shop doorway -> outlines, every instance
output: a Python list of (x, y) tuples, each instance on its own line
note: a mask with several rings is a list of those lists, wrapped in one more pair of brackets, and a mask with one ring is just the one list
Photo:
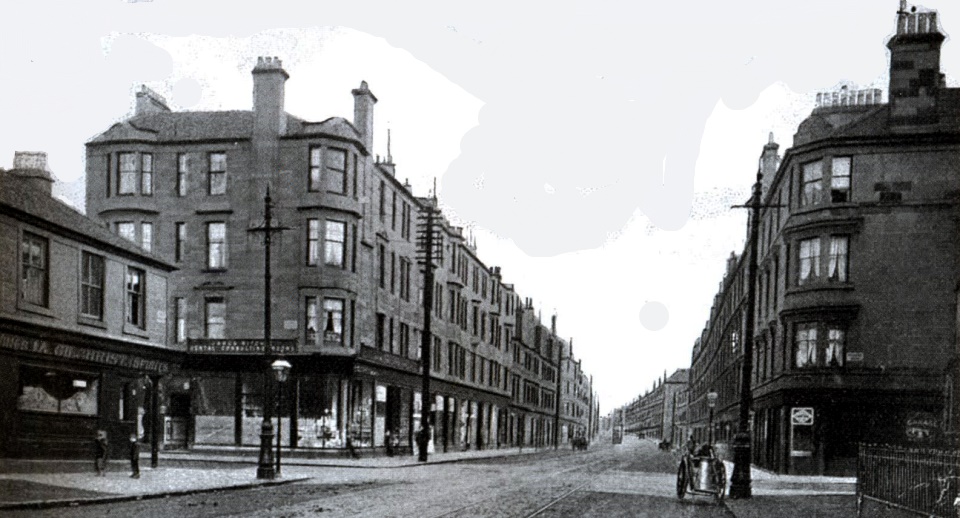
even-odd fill
[(164, 437), (164, 444), (166, 449), (186, 449), (190, 441), (191, 432), (190, 393), (176, 393), (170, 395), (170, 404), (167, 415), (165, 416)]

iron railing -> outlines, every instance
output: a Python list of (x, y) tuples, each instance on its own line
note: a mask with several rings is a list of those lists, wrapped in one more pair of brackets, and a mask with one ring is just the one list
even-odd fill
[(858, 517), (862, 512), (864, 504), (867, 500), (917, 513), (922, 516), (950, 518), (958, 515), (954, 506), (960, 484), (960, 452), (955, 449), (925, 448), (916, 448), (888, 445), (860, 444), (857, 467), (857, 499)]

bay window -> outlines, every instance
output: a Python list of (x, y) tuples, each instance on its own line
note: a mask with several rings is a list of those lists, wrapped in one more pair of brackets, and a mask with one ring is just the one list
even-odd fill
[(846, 333), (844, 327), (836, 323), (810, 322), (796, 323), (794, 338), (795, 367), (802, 368), (842, 367), (844, 365)]

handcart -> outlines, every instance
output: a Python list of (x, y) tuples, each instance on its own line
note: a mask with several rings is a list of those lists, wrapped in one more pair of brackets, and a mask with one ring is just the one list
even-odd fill
[(726, 489), (727, 481), (725, 464), (715, 454), (713, 447), (706, 444), (695, 453), (685, 453), (682, 457), (678, 468), (676, 489), (678, 498), (683, 499), (686, 494), (697, 495), (713, 496), (719, 504), (723, 499)]

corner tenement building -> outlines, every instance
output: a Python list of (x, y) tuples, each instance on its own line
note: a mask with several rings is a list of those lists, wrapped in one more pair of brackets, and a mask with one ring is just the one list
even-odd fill
[(816, 108), (798, 127), (793, 146), (780, 157), (773, 136), (761, 154), (762, 191), (757, 258), (746, 252), (731, 257), (707, 323), (692, 353), (688, 417), (699, 441), (707, 437), (706, 393), (714, 389), (719, 395), (714, 422), (717, 440), (731, 442), (737, 426), (745, 315), (751, 306), (746, 297), (747, 262), (757, 260), (751, 425), (754, 463), (784, 473), (853, 474), (859, 442), (924, 443), (956, 425), (950, 411), (950, 361), (956, 361), (960, 178), (960, 89), (947, 87), (940, 71), (940, 48), (944, 38), (935, 12), (906, 8), (905, 2), (898, 14), (896, 33), (886, 44), (890, 51), (889, 102), (883, 104), (880, 91), (847, 89), (818, 95)]
[(113, 231), (179, 267), (170, 276), (166, 328), (170, 346), (183, 353), (182, 369), (161, 381), (166, 447), (197, 445), (258, 445), (265, 398), (264, 287), (265, 194), (272, 198), (271, 231), (271, 349), (292, 363), (292, 378), (282, 386), (283, 444), (300, 448), (343, 448), (348, 434), (359, 447), (382, 448), (388, 436), (409, 449), (426, 412), (433, 430), (431, 447), (439, 450), (551, 444), (556, 426), (587, 429), (589, 414), (558, 418), (561, 342), (554, 327), (542, 325), (530, 299), (521, 299), (512, 285), (503, 281), (499, 267), (486, 267), (462, 231), (441, 217), (437, 225), (442, 246), (433, 289), (431, 395), (420, 397), (423, 273), (417, 258), (417, 229), (424, 211), (436, 209), (436, 198), (414, 196), (408, 183), (398, 180), (389, 148), (384, 160), (372, 156), (375, 96), (364, 81), (354, 91), (354, 120), (333, 117), (315, 123), (284, 112), (286, 72), (277, 58), (259, 58), (253, 70), (253, 109), (249, 111), (173, 112), (159, 95), (145, 88), (137, 94), (136, 113), (87, 142), (86, 210)]

